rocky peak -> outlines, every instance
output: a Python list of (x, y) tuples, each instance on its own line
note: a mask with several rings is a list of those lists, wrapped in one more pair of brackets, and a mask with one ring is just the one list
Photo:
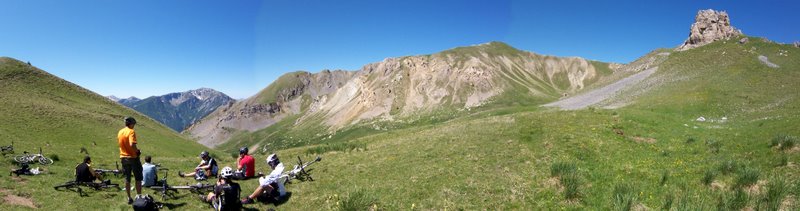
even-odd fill
[(682, 45), (677, 48), (677, 50), (681, 51), (699, 47), (718, 40), (727, 39), (743, 34), (741, 31), (731, 26), (728, 14), (724, 11), (717, 11), (710, 9), (706, 10), (702, 10), (698, 11), (695, 21), (691, 27), (689, 37)]

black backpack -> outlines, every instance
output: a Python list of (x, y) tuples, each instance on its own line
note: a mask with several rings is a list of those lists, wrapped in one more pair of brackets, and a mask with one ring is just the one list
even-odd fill
[(138, 195), (136, 196), (132, 205), (134, 210), (137, 211), (151, 211), (158, 210), (158, 207), (154, 199), (150, 196), (146, 194), (144, 195)]
[(212, 202), (212, 206), (217, 210), (241, 210), (241, 204), (239, 199), (240, 191), (240, 186), (235, 183), (230, 183), (221, 187), (223, 191), (220, 191), (220, 195), (216, 197), (216, 201)]

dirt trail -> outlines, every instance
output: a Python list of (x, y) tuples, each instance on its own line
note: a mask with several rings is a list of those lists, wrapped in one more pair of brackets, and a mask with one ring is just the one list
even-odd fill
[(554, 107), (559, 107), (565, 110), (576, 110), (585, 108), (603, 101), (611, 97), (621, 90), (632, 85), (634, 85), (640, 82), (655, 72), (659, 67), (653, 67), (640, 72), (601, 88), (596, 89), (585, 93), (567, 98), (554, 102), (546, 104), (543, 106)]

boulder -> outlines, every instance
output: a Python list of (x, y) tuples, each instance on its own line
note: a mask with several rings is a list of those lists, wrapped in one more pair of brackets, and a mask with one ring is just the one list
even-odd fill
[(741, 44), (745, 44), (750, 40), (746, 37), (745, 37), (739, 40), (740, 45)]
[(742, 35), (741, 31), (731, 26), (728, 14), (724, 11), (717, 11), (709, 9), (707, 10), (700, 10), (697, 15), (694, 22), (691, 27), (689, 36), (683, 44), (676, 49), (680, 51), (686, 50), (702, 46), (718, 40), (727, 39), (737, 36)]

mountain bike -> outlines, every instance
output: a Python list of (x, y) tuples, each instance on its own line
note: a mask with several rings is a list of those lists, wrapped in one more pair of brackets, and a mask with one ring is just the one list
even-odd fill
[(3, 155), (4, 157), (7, 154), (12, 154), (14, 153), (13, 142), (13, 140), (10, 145), (4, 146), (0, 146), (0, 151)]
[(296, 179), (302, 181), (314, 181), (310, 174), (311, 169), (306, 170), (307, 167), (317, 162), (321, 161), (321, 157), (317, 156), (314, 160), (304, 163), (303, 163), (302, 159), (298, 156), (298, 164), (294, 166), (292, 170), (285, 172), (279, 177), (279, 181), (283, 180), (284, 185), (288, 183), (291, 183), (290, 179)]
[(49, 165), (53, 163), (53, 160), (44, 156), (42, 152), (41, 146), (39, 149), (39, 153), (37, 154), (30, 154), (26, 151), (25, 150), (24, 155), (19, 155), (14, 157), (14, 161), (21, 163), (29, 163), (34, 161), (38, 161), (40, 164), (45, 165)]
[(203, 194), (206, 192), (213, 190), (215, 185), (209, 184), (198, 183), (194, 185), (172, 186), (168, 184), (167, 180), (168, 176), (168, 169), (159, 169), (159, 171), (164, 171), (165, 173), (163, 179), (159, 180), (158, 185), (147, 187), (151, 189), (158, 191), (161, 195), (163, 201), (170, 197), (174, 198), (174, 195), (180, 190), (188, 190), (193, 193), (198, 194)]
[(121, 174), (123, 174), (122, 170), (119, 169), (119, 163), (117, 162), (115, 162), (116, 169), (94, 169), (95, 172), (104, 176), (108, 173), (114, 174), (115, 176), (115, 177), (119, 178)]
[(59, 190), (63, 189), (76, 191), (82, 196), (87, 195), (83, 191), (81, 187), (86, 187), (91, 188), (95, 190), (102, 190), (111, 188), (114, 189), (119, 190), (119, 184), (113, 184), (109, 181), (111, 180), (107, 180), (103, 182), (85, 182), (69, 181), (59, 185), (54, 186), (54, 190)]

